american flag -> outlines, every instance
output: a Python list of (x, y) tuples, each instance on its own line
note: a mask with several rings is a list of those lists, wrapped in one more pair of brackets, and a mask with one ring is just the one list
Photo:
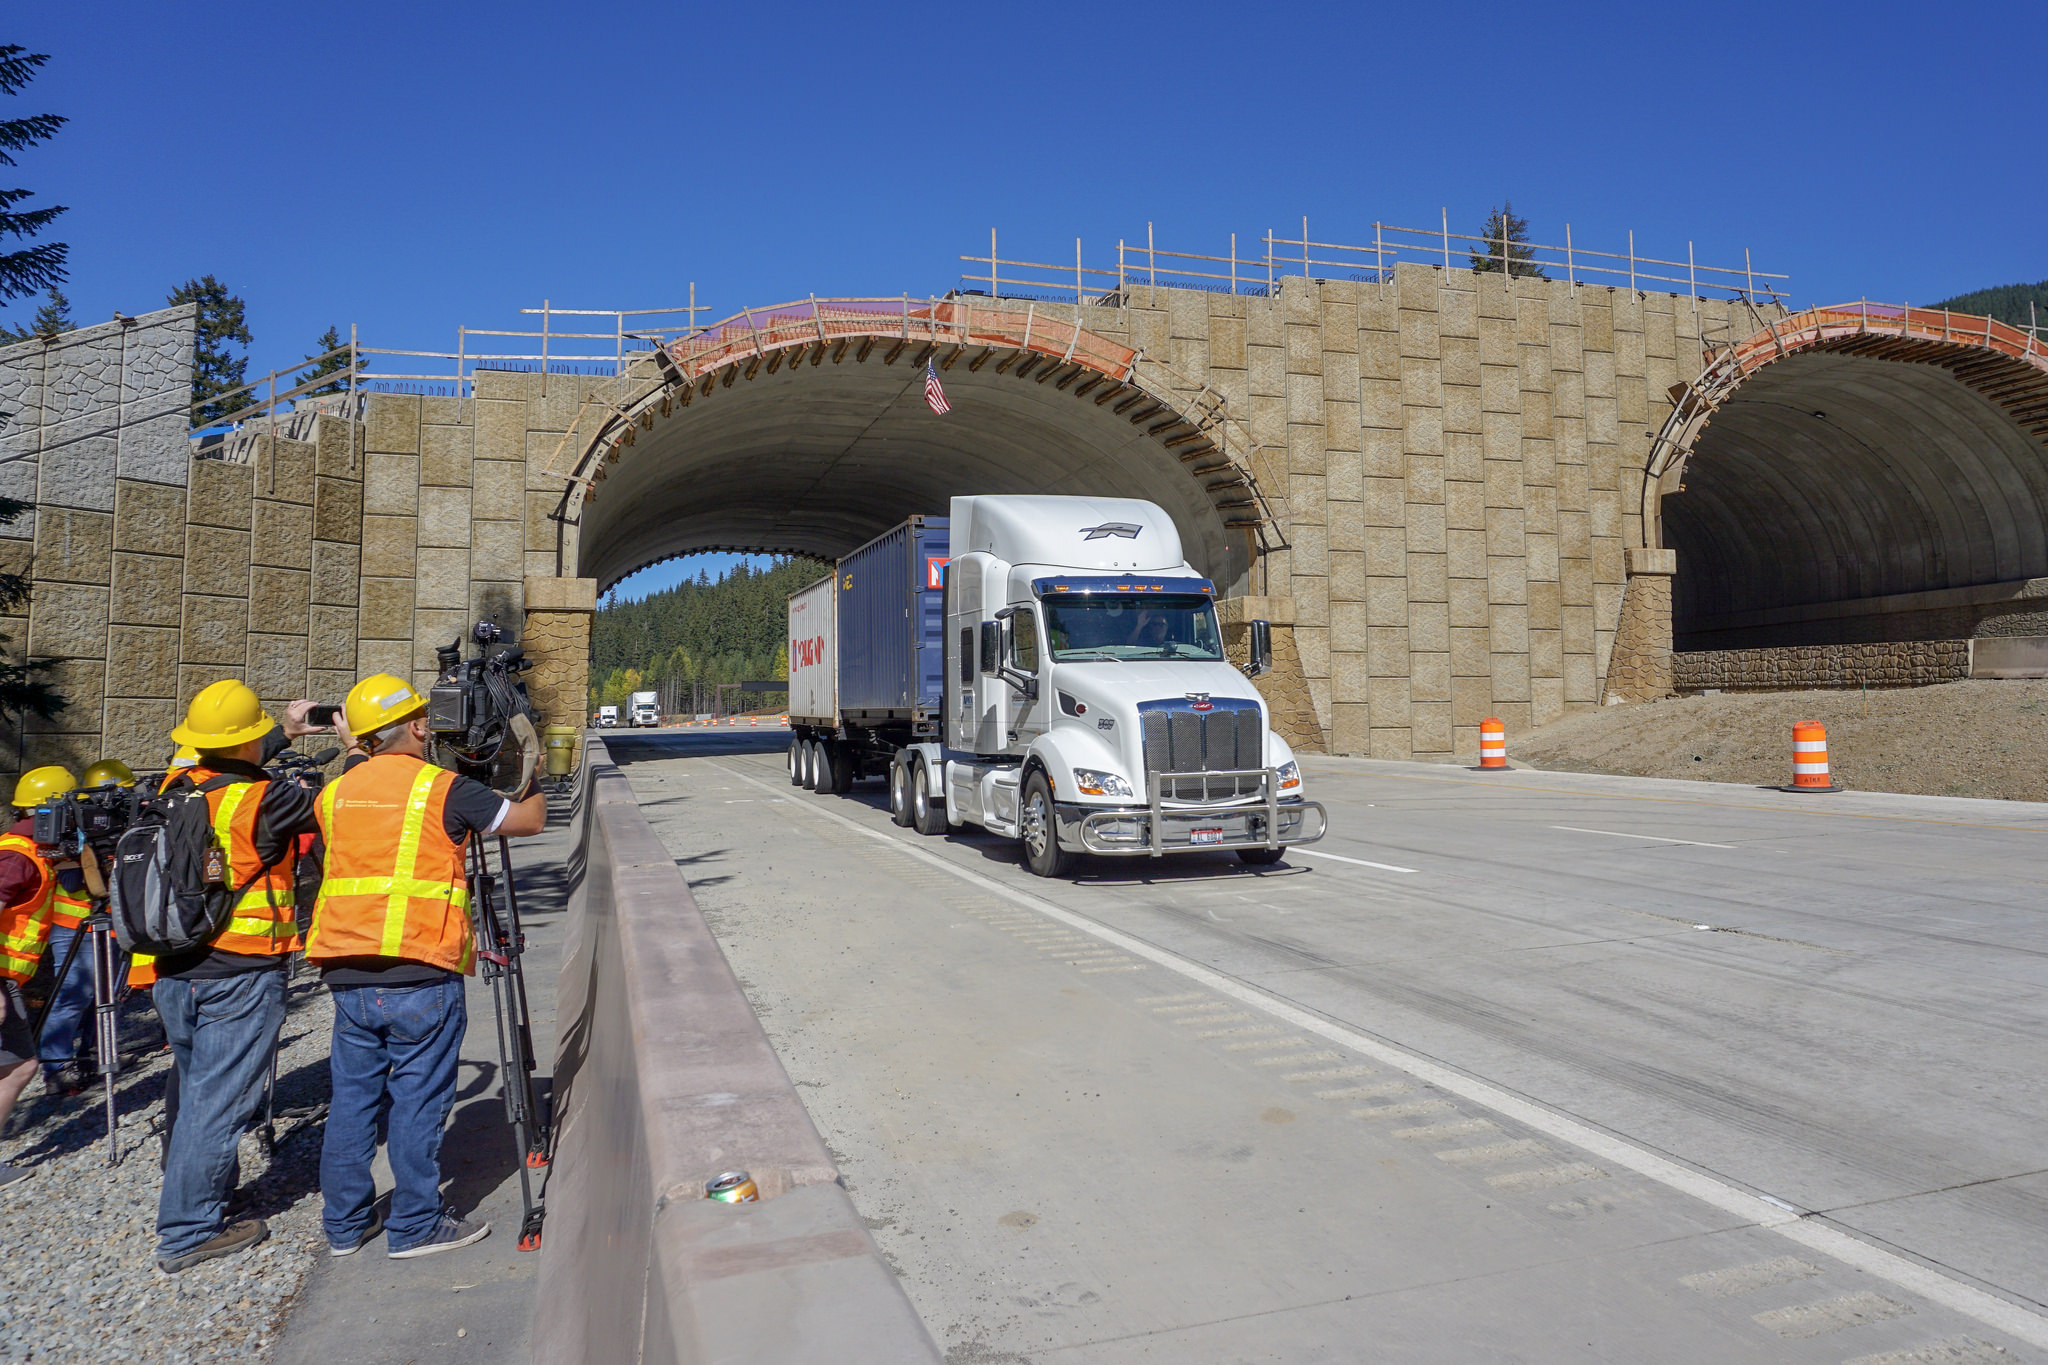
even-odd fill
[(945, 397), (941, 383), (933, 362), (927, 359), (927, 376), (925, 386), (925, 398), (928, 405), (935, 414), (944, 415), (950, 411), (950, 406)]

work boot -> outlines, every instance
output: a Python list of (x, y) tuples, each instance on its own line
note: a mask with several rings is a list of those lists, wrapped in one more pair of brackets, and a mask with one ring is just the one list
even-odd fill
[(461, 1220), (444, 1213), (432, 1235), (424, 1242), (388, 1252), (390, 1259), (408, 1259), (426, 1256), (467, 1246), (485, 1238), (490, 1233), (490, 1225), (480, 1220)]
[(84, 1092), (93, 1084), (95, 1077), (81, 1061), (73, 1061), (54, 1067), (45, 1067), (46, 1088), (52, 1093), (61, 1096), (70, 1096)]
[(157, 1264), (164, 1273), (176, 1274), (206, 1261), (236, 1254), (262, 1242), (270, 1236), (267, 1224), (258, 1217), (230, 1223), (223, 1231), (191, 1251), (167, 1258), (159, 1257)]

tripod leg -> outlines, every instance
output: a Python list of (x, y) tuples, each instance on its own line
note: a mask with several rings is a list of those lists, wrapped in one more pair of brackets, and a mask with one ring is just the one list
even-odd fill
[(265, 1119), (256, 1132), (259, 1149), (267, 1162), (274, 1157), (276, 1141), (275, 1118), (275, 1096), (278, 1060), (281, 1041), (281, 1032), (273, 1039), (270, 1051), (269, 1066), (265, 1089)]
[(118, 1118), (115, 1080), (119, 1067), (118, 1042), (118, 1019), (114, 970), (117, 948), (111, 929), (102, 925), (87, 928), (93, 940), (93, 982), (97, 1053), (103, 1084), (108, 1143), (108, 1165), (119, 1162)]
[[(508, 1116), (521, 1154), (532, 1151), (530, 1072), (527, 1065), (531, 1047), (523, 1047), (516, 1011), (519, 1003), (511, 988), (517, 966), (517, 944), (508, 940), (495, 903), (495, 882), (481, 846), (472, 845), (472, 909), (484, 958), (483, 973), (491, 984), (500, 1060), (500, 1078)], [(522, 1251), (538, 1250), (543, 1209), (535, 1202), (527, 1162), (518, 1166), (523, 1214), (517, 1247)]]
[(499, 840), (500, 863), (508, 913), (509, 945), (507, 952), (511, 994), (516, 1002), (516, 1015), (522, 1065), (518, 1081), (522, 1089), (530, 1129), (524, 1157), (526, 1165), (536, 1169), (546, 1167), (551, 1159), (552, 1123), (541, 1113), (533, 1083), (537, 1062), (532, 1039), (531, 1019), (525, 987), (522, 961), (524, 940), (507, 840), (501, 836)]

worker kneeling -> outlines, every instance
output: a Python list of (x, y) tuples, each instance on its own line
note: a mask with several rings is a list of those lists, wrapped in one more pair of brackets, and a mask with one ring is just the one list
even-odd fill
[(455, 1095), (460, 1048), (466, 1028), (464, 977), (475, 970), (465, 857), (473, 836), (539, 834), (546, 822), (545, 798), (534, 788), (515, 804), (476, 781), (428, 763), (427, 700), (409, 684), (388, 673), (361, 680), (348, 694), (343, 716), (350, 766), (319, 795), (318, 818), (326, 847), (325, 877), (316, 902), (306, 950), (333, 994), (332, 1093), (321, 1162), (325, 1233), (333, 1256), (352, 1254), (378, 1233), (372, 1172), (379, 1106), (388, 1098), (387, 1145), (396, 1185), (386, 1226), (391, 1258), (419, 1257), (468, 1245), (489, 1235), (488, 1223), (461, 1219), (445, 1210), (440, 1196), (440, 1146)]

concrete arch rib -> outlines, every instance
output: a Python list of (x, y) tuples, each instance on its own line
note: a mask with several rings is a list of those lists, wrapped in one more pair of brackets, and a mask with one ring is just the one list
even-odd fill
[[(1871, 599), (1918, 600), (1913, 595), (2048, 576), (2048, 361), (2029, 335), (1981, 318), (1855, 304), (1796, 315), (1717, 355), (1673, 411), (1654, 449), (1645, 491), (1645, 540), (1678, 551), (1673, 598), (1675, 643), (1679, 649), (1827, 641), (1826, 624), (1805, 640), (1787, 623), (1880, 614)], [(1930, 617), (1887, 619), (1906, 639), (1934, 626)]]
[[(1214, 393), (1079, 327), (984, 304), (818, 301), (750, 313), (674, 345), (641, 369), (629, 401), (616, 402), (596, 439), (586, 442), (563, 506), (565, 566), (606, 586), (647, 563), (712, 546), (828, 556), (843, 553), (909, 514), (944, 514), (952, 495), (1001, 492), (1084, 493), (1148, 498), (1173, 515), (1189, 558), (1229, 592), (1257, 591), (1257, 561), (1270, 533), (1248, 436)], [(939, 416), (924, 401), (926, 362), (937, 366), (951, 411)]]

